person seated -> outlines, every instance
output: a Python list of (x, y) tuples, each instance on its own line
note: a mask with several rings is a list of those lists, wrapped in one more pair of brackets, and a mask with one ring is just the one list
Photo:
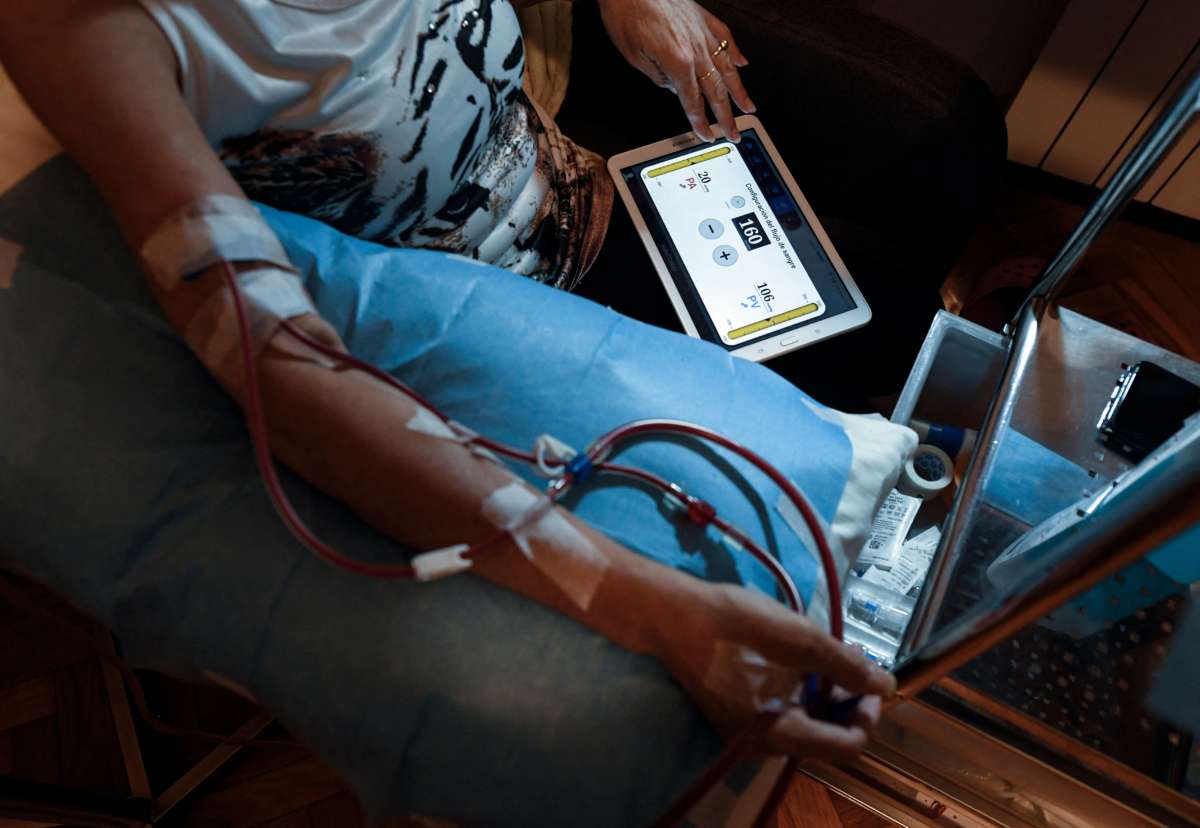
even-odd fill
[[(759, 111), (876, 311), (872, 326), (769, 364), (827, 402), (857, 402), (897, 388), (938, 304), (937, 289), (987, 200), (1003, 150), (1003, 127), (984, 87), (959, 65), (873, 17), (817, 4), (675, 0), (607, 0), (575, 6), (571, 83), (557, 120), (522, 89), (526, 45), (515, 8), (501, 0), (8, 0), (0, 14), (0, 58), (34, 110), (93, 179), (134, 250), (140, 250), (167, 218), (208, 197), (248, 199), (322, 220), (346, 234), (387, 245), (436, 249), (494, 264), (563, 290), (573, 290), (647, 322), (678, 327), (626, 215), (616, 210), (601, 156), (566, 137), (570, 134), (605, 154), (675, 134), (685, 122), (702, 140), (736, 136), (733, 111)], [(753, 700), (715, 696), (704, 681), (717, 642), (741, 645), (798, 674), (819, 673), (866, 700), (845, 726), (816, 721), (798, 706), (780, 716), (766, 736), (764, 750), (839, 759), (861, 751), (894, 679), (808, 621), (749, 589), (701, 580), (644, 559), (563, 511), (562, 518), (600, 553), (578, 565), (603, 567), (604, 579), (586, 606), (573, 602), (509, 540), (473, 568), (481, 576), (556, 609), (629, 649), (657, 656), (720, 729), (740, 727), (758, 712)], [(479, 505), (512, 478), (453, 442), (404, 431), (419, 407), (358, 372), (330, 371), (319, 353), (276, 332), (259, 354), (258, 369), (273, 450), (284, 463), (402, 544), (427, 549), (481, 539), (493, 532)], [(175, 286), (149, 281), (168, 318), (184, 336), (198, 315), (231, 302), (217, 267)], [(313, 312), (291, 322), (326, 344), (341, 345), (331, 327)], [(564, 559), (573, 554), (553, 536), (531, 537), (538, 559)], [(243, 405), (244, 391), (232, 375), (215, 369), (218, 380)], [(402, 500), (377, 481), (419, 481)]]

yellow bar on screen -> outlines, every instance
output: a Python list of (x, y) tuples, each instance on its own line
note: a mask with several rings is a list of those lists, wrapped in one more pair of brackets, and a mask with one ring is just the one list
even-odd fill
[(733, 330), (728, 333), (727, 337), (732, 340), (805, 316), (817, 311), (819, 306), (814, 302)]
[(729, 154), (732, 149), (728, 146), (722, 146), (700, 154), (672, 162), (647, 172), (647, 177), (653, 178), (681, 169)]

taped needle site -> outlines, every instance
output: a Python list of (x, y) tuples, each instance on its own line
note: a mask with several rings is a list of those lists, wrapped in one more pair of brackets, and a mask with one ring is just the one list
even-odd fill
[[(273, 506), (297, 540), (323, 561), (351, 572), (373, 578), (430, 580), (464, 571), (509, 538), (536, 564), (526, 540), (541, 532), (553, 537), (572, 532), (567, 548), (580, 552), (585, 545), (596, 558), (601, 556), (553, 507), (573, 487), (600, 473), (629, 477), (657, 489), (676, 514), (699, 528), (713, 527), (727, 543), (746, 550), (773, 576), (783, 601), (796, 613), (805, 611), (799, 591), (782, 565), (749, 536), (723, 519), (711, 504), (651, 472), (607, 460), (622, 444), (630, 439), (664, 435), (686, 435), (717, 445), (743, 458), (769, 478), (798, 510), (814, 539), (828, 591), (830, 632), (839, 641), (843, 636), (841, 589), (834, 554), (820, 520), (806, 498), (787, 477), (755, 452), (704, 426), (667, 419), (642, 420), (615, 427), (580, 452), (547, 435), (538, 439), (533, 452), (516, 449), (473, 432), (450, 420), (417, 392), (379, 368), (316, 339), (286, 319), (278, 326), (287, 334), (333, 362), (359, 370), (397, 390), (421, 407), (408, 426), (427, 435), (455, 441), (486, 457), (501, 457), (530, 465), (550, 480), (542, 500), (517, 482), (493, 494), (484, 511), (498, 531), (473, 544), (460, 544), (417, 555), (407, 564), (376, 564), (349, 557), (319, 539), (296, 513), (281, 484), (271, 456), (248, 311), (237, 273), (227, 259), (219, 263), (232, 298), (241, 348), (246, 416), (256, 460)], [(753, 754), (754, 747), (785, 706), (767, 702), (746, 728), (727, 744), (721, 754), (655, 824), (662, 827), (678, 824), (735, 763)], [(831, 683), (811, 676), (786, 700), (819, 714), (828, 707)], [(539, 567), (585, 610), (597, 583), (568, 583), (573, 567), (551, 571)], [(790, 759), (770, 798), (781, 796), (796, 761)], [(553, 529), (542, 526), (549, 514), (557, 519)]]

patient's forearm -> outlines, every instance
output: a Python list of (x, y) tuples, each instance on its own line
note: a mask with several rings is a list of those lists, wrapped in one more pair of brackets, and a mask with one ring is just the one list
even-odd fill
[[(476, 457), (459, 444), (408, 429), (407, 424), (418, 409), (412, 401), (373, 378), (353, 370), (334, 371), (306, 358), (288, 355), (304, 347), (280, 332), (260, 361), (261, 382), (274, 453), (314, 484), (349, 505), (371, 524), (401, 542), (424, 549), (481, 541), (497, 530), (483, 515), (482, 504), (489, 495), (515, 480), (506, 469)], [(657, 650), (658, 614), (676, 597), (686, 601), (701, 582), (636, 555), (581, 522), (567, 516), (599, 554), (599, 561), (575, 560), (572, 565), (603, 569), (603, 578), (586, 609), (569, 599), (563, 585), (553, 582), (508, 540), (477, 564), (474, 571), (492, 581), (566, 613), (629, 649), (644, 652)], [(532, 552), (540, 561), (576, 552), (534, 540)]]

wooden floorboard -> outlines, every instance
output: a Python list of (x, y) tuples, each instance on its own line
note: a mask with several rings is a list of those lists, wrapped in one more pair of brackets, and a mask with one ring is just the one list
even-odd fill
[(838, 794), (831, 794), (831, 799), (841, 822), (842, 828), (895, 828), (894, 823), (867, 810), (850, 800)]
[(796, 773), (791, 781), (787, 792), (777, 814), (777, 828), (841, 828), (842, 822), (832, 802), (827, 788), (803, 773)]
[[(163, 736), (148, 727), (141, 717), (136, 717), (139, 735), (147, 757), (147, 769), (152, 789), (164, 790), (215, 747), (214, 743), (198, 739), (186, 739)], [(137, 674), (149, 708), (158, 718), (174, 727), (194, 730), (198, 729), (193, 685), (177, 681), (159, 673), (146, 671)]]
[(310, 806), (306, 811), (313, 828), (326, 828), (326, 826), (346, 826), (346, 828), (358, 828), (365, 825), (365, 817), (355, 797), (349, 792), (344, 792)]
[[(248, 702), (221, 688), (196, 686), (156, 672), (140, 671), (137, 675), (151, 709), (159, 718), (175, 727), (215, 734), (231, 734), (254, 714), (255, 710)], [(201, 738), (179, 738), (163, 736), (149, 729), (139, 717), (136, 722), (147, 758), (149, 775), (154, 789), (161, 790), (170, 785), (198, 761), (210, 752), (217, 743)], [(248, 754), (256, 757), (275, 748), (256, 748)]]
[(253, 777), (247, 780), (209, 790), (189, 804), (171, 824), (184, 828), (208, 828), (219, 825), (229, 828), (250, 828), (285, 816), (347, 790), (346, 784), (326, 766), (310, 756), (297, 762)]
[[(251, 747), (242, 751), (236, 762), (222, 772), (222, 785), (236, 785), (250, 780), (265, 773), (270, 773), (297, 763), (312, 756), (309, 750), (299, 745), (292, 747), (269, 745)], [(277, 737), (281, 734), (275, 733), (265, 735)]]
[[(1126, 328), (1125, 320), (1140, 321), (1154, 343), (1200, 361), (1200, 247), (1193, 241), (1129, 221), (1117, 221), (1095, 242), (1068, 284), (1063, 303), (1115, 327)], [(1065, 203), (1055, 197), (1013, 188), (1003, 193), (993, 220), (979, 229), (943, 288), (947, 308), (957, 311), (971, 295), (977, 280), (992, 267), (1019, 257), (1051, 258), (1086, 210), (1082, 206)], [(1097, 287), (1109, 290), (1107, 297), (1093, 293)]]
[(97, 657), (84, 643), (65, 638), (56, 630), (48, 629), (45, 621), (39, 618), (27, 617), (5, 629), (0, 638), (0, 686), (11, 686), (37, 677), (49, 675), (57, 671)]
[(56, 717), (46, 717), (5, 731), (11, 742), (12, 757), (10, 775), (15, 778), (53, 785), (61, 785), (62, 779)]
[(97, 650), (90, 644), (95, 624), (41, 586), (5, 575), (0, 596), (0, 775), (19, 780), (29, 780), (97, 794), (127, 796), (128, 786)]
[(56, 672), (53, 676), (54, 689), (57, 702), (56, 725), (62, 785), (70, 788), (122, 796), (129, 794), (128, 780), (119, 761), (120, 749), (111, 709), (98, 658)]
[(54, 680), (49, 676), (42, 675), (25, 681), (17, 685), (0, 689), (0, 732), (43, 718), (54, 715), (56, 708)]

